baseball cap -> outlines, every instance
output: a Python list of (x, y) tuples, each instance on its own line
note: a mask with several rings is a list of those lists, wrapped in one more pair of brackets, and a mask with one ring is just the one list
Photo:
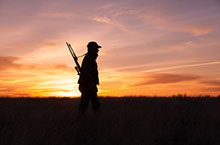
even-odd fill
[(96, 42), (92, 41), (88, 43), (87, 47), (90, 48), (92, 47), (101, 48), (101, 46), (99, 46)]

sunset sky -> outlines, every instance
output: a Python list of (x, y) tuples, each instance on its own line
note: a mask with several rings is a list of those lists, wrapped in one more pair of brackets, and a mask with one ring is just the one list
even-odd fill
[[(220, 94), (220, 0), (95, 0), (83, 0), (79, 1), (73, 0), (0, 0), (0, 96), (79, 96), (78, 86), (77, 82), (78, 76), (74, 68), (75, 64), (66, 46), (65, 41), (70, 42), (77, 55), (81, 55), (87, 52), (86, 44), (90, 41), (95, 41), (102, 46), (99, 52), (99, 56), (97, 60), (99, 71), (100, 82), (99, 91), (99, 96), (170, 96), (174, 94), (201, 95), (211, 95), (216, 96)], [(83, 58), (79, 58), (80, 64)]]

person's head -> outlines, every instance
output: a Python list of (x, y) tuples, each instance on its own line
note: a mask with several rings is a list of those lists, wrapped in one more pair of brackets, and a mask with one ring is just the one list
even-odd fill
[(102, 47), (100, 46), (96, 43), (97, 42), (92, 41), (90, 42), (89, 42), (87, 46), (88, 50), (88, 53), (95, 54), (97, 54), (99, 50), (98, 49)]

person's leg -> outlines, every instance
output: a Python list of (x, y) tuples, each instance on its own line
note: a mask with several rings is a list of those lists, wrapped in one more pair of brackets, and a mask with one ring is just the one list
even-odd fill
[(91, 101), (93, 110), (96, 111), (98, 111), (100, 108), (100, 103), (98, 99), (97, 94), (96, 92), (92, 93), (91, 92), (90, 97)]
[(82, 93), (81, 98), (81, 100), (79, 106), (79, 111), (81, 112), (85, 112), (88, 107), (89, 103), (89, 98), (88, 94), (84, 93)]

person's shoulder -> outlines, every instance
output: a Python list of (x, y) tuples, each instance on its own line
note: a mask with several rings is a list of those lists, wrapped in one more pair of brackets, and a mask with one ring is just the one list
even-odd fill
[(83, 60), (88, 59), (88, 55), (86, 54), (83, 58)]
[(83, 65), (90, 64), (91, 60), (89, 56), (87, 55), (85, 55), (84, 59), (83, 57), (83, 62), (81, 63), (85, 64)]

